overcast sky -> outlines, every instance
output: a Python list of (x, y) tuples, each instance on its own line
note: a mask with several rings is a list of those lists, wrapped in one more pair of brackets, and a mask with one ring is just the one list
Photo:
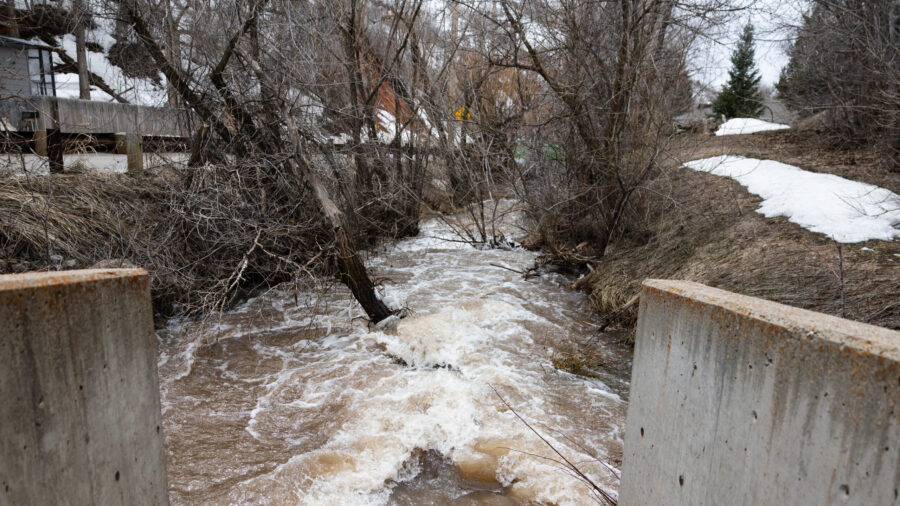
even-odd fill
[(787, 63), (786, 42), (793, 32), (792, 28), (799, 24), (802, 9), (806, 2), (797, 1), (757, 0), (752, 8), (739, 14), (717, 35), (710, 40), (700, 44), (692, 60), (695, 78), (718, 89), (728, 78), (728, 71), (731, 65), (730, 58), (744, 25), (749, 21), (753, 23), (756, 29), (756, 61), (762, 77), (761, 82), (770, 86), (777, 81), (781, 68)]

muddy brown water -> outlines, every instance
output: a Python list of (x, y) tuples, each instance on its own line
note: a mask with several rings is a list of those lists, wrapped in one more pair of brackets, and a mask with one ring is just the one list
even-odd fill
[(320, 287), (283, 286), (251, 300), (232, 311), (204, 321), (174, 321), (158, 333), (160, 352), (159, 366), (170, 494), (172, 504), (458, 504), (589, 504), (597, 500), (592, 490), (559, 464), (559, 457), (516, 416), (515, 412), (597, 483), (615, 495), (623, 435), (631, 355), (626, 347), (598, 340), (607, 367), (594, 379), (559, 372), (550, 363), (554, 353), (593, 338), (591, 329), (578, 322), (592, 319), (584, 295), (565, 288), (573, 281), (553, 273), (530, 279), (490, 264), (521, 270), (533, 264), (535, 253), (523, 250), (478, 250), (459, 242), (446, 223), (424, 222), (421, 235), (369, 253), (367, 261), (373, 274), (383, 282), (383, 297), (394, 307), (407, 307), (413, 314), (387, 333), (370, 329), (349, 293), (339, 287), (323, 292)]

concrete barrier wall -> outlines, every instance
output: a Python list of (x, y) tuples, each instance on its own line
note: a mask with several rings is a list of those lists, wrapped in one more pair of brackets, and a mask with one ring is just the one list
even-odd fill
[(900, 333), (690, 283), (678, 281), (646, 281), (642, 290), (626, 430), (624, 460), (619, 503), (624, 506), (666, 505), (811, 505), (850, 504), (872, 506), (900, 503)]
[(0, 505), (168, 505), (164, 453), (156, 363), (157, 351), (153, 328), (147, 272), (139, 269), (74, 271), (0, 276)]

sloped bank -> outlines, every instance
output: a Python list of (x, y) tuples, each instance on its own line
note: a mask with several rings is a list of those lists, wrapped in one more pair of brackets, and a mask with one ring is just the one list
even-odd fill
[[(223, 309), (262, 289), (293, 280), (332, 275), (336, 270), (331, 248), (332, 235), (302, 180), (295, 175), (273, 172), (264, 159), (230, 166), (210, 166), (200, 169), (165, 167), (141, 177), (113, 174), (68, 173), (49, 176), (0, 177), (0, 274), (29, 271), (86, 268), (101, 262), (104, 267), (143, 267), (150, 273), (154, 311), (157, 318), (175, 314), (199, 314)], [(368, 222), (360, 224), (359, 244), (370, 245), (395, 233), (402, 218), (392, 210), (391, 196), (380, 196), (367, 211)]]
[[(823, 235), (806, 230), (782, 217), (769, 219), (755, 212), (763, 201), (732, 180), (680, 167), (682, 162), (726, 153), (780, 160), (819, 172), (831, 171), (846, 178), (897, 189), (897, 176), (877, 164), (879, 159), (867, 151), (844, 151), (818, 144), (813, 133), (787, 130), (749, 135), (718, 137), (687, 135), (676, 140), (676, 159), (671, 166), (647, 186), (662, 197), (648, 223), (648, 241), (641, 243), (622, 241), (613, 246), (580, 284), (590, 293), (593, 306), (603, 318), (614, 313), (638, 293), (641, 282), (648, 278), (685, 279), (735, 292), (894, 329), (900, 328), (900, 241), (871, 241), (840, 245)], [(632, 329), (636, 318), (636, 306), (622, 312), (618, 323)], [(815, 164), (815, 156), (824, 161)]]

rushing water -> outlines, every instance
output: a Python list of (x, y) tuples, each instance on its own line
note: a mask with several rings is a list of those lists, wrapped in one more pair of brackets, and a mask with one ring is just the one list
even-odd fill
[(615, 495), (621, 452), (631, 355), (626, 348), (599, 340), (598, 347), (609, 367), (596, 380), (556, 371), (549, 362), (555, 353), (592, 338), (592, 330), (579, 322), (590, 318), (584, 295), (565, 288), (572, 281), (554, 273), (530, 279), (495, 265), (521, 270), (532, 265), (536, 254), (525, 250), (478, 250), (456, 241), (449, 227), (438, 221), (423, 223), (421, 235), (372, 252), (367, 260), (371, 273), (384, 283), (383, 296), (394, 307), (407, 307), (413, 314), (386, 333), (369, 328), (358, 305), (339, 286), (327, 292), (286, 286), (271, 291), (210, 322), (174, 321), (160, 333), (160, 372), (170, 498), (174, 504), (583, 504), (597, 501), (590, 488), (559, 464), (559, 456), (517, 417), (517, 413), (590, 478)]

